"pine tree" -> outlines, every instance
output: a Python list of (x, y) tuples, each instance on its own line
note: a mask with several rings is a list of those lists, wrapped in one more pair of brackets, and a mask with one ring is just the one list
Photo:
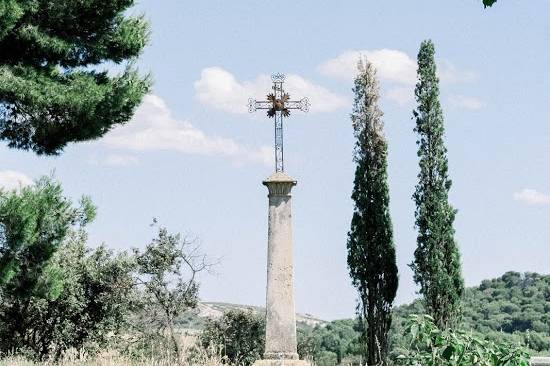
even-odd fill
[(388, 333), (391, 323), (391, 312), (398, 285), (398, 277), (391, 219), (389, 209), (389, 193), (387, 179), (387, 145), (383, 131), (382, 112), (378, 106), (379, 88), (374, 67), (367, 60), (364, 64), (361, 60), (358, 65), (358, 73), (353, 90), (355, 94), (353, 111), (351, 115), (356, 143), (354, 154), (356, 169), (352, 196), (355, 206), (347, 243), (348, 253), (348, 266), (353, 285), (357, 288), (359, 296), (358, 314), (363, 340), (363, 353), (368, 365), (385, 365), (388, 352)]
[[(149, 88), (150, 82), (148, 77), (141, 77), (130, 63), (140, 54), (146, 43), (148, 35), (148, 26), (142, 17), (126, 16), (125, 11), (134, 4), (134, 0), (81, 0), (77, 1), (55, 0), (1, 0), (0, 5), (0, 139), (7, 141), (8, 146), (33, 151), (39, 154), (58, 154), (68, 143), (94, 139), (102, 136), (114, 125), (121, 124), (130, 119), (135, 108)], [(99, 71), (100, 66), (106, 63), (126, 65), (124, 71), (117, 75), (112, 75), (106, 71)]]
[(490, 7), (495, 3), (498, 1), (496, 0), (483, 0), (484, 9), (485, 8)]
[(448, 176), (448, 167), (447, 150), (444, 144), (444, 122), (442, 109), (439, 100), (439, 80), (436, 74), (435, 52), (433, 43), (429, 40), (422, 42), (418, 56), (418, 81), (415, 91), (416, 100), (418, 104), (417, 109), (413, 112), (416, 123), (415, 132), (419, 135), (417, 140), (420, 171), (418, 175), (419, 180), (413, 198), (416, 204), (415, 225), (418, 231), (417, 246), (411, 266), (414, 272), (414, 280), (420, 287), (420, 292), (423, 296), (428, 313), (433, 316), (438, 326), (443, 329), (453, 326), (459, 318), (461, 298), (464, 292), (464, 285), (462, 276), (459, 250), (454, 238), (453, 224), (456, 212), (447, 199), (452, 182)]

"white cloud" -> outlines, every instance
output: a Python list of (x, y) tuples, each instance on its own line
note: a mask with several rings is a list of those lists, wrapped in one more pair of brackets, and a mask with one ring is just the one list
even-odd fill
[[(220, 110), (232, 113), (248, 113), (247, 103), (249, 98), (263, 99), (271, 91), (272, 81), (268, 75), (260, 75), (251, 81), (238, 81), (233, 74), (220, 67), (210, 67), (202, 70), (200, 79), (194, 83), (197, 97), (201, 103)], [(285, 89), (293, 99), (300, 99), (307, 96), (311, 104), (310, 112), (315, 113), (330, 112), (342, 107), (348, 106), (349, 102), (343, 97), (333, 93), (327, 89), (311, 82), (297, 75), (290, 74), (286, 76)]]
[(530, 205), (550, 205), (550, 195), (542, 193), (536, 190), (526, 188), (521, 191), (514, 194), (514, 199), (523, 203)]
[(7, 190), (11, 190), (16, 189), (33, 184), (32, 179), (22, 173), (15, 171), (7, 170), (3, 170), (5, 171), (0, 171), (0, 188)]
[(470, 110), (480, 110), (483, 106), (483, 102), (477, 98), (473, 97), (470, 97), (462, 95), (451, 95), (448, 99), (449, 103), (452, 107)]
[(382, 80), (386, 80), (402, 84), (414, 84), (416, 80), (416, 62), (404, 52), (398, 50), (384, 49), (378, 50), (352, 50), (346, 51), (336, 57), (325, 62), (319, 66), (319, 71), (326, 75), (349, 80), (353, 79), (357, 73), (357, 63), (361, 57), (365, 57), (376, 67), (378, 77)]
[[(361, 57), (365, 57), (376, 67), (378, 76), (381, 80), (406, 85), (414, 85), (416, 81), (417, 64), (415, 59), (411, 57), (403, 51), (388, 49), (380, 49), (378, 50), (352, 50), (346, 51), (338, 56), (323, 63), (318, 67), (320, 72), (326, 75), (348, 80), (353, 79), (357, 72), (357, 63)], [(473, 72), (460, 70), (448, 60), (441, 60), (438, 64), (438, 75), (442, 82), (454, 83), (469, 82), (474, 81), (476, 76)]]
[[(179, 120), (174, 117), (166, 104), (160, 97), (153, 95), (147, 95), (142, 104), (137, 110), (132, 120), (126, 125), (116, 128), (105, 137), (102, 141), (110, 147), (120, 149), (125, 149), (137, 151), (154, 150), (163, 150), (174, 151), (187, 154), (193, 154), (229, 157), (236, 163), (253, 162), (259, 162), (271, 165), (272, 159), (272, 154), (266, 154), (269, 148), (265, 147), (254, 149), (243, 146), (229, 138), (207, 135), (187, 121)], [(128, 162), (128, 159), (120, 158), (112, 158), (110, 163)]]

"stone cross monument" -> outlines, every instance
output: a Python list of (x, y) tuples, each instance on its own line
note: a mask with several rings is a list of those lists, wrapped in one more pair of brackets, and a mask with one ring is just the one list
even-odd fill
[(296, 328), (293, 281), (293, 256), (291, 220), (291, 189), (298, 183), (284, 172), (283, 151), (283, 117), (289, 117), (291, 109), (298, 109), (307, 112), (309, 108), (309, 102), (307, 98), (297, 101), (291, 101), (288, 93), (283, 90), (284, 75), (276, 74), (272, 76), (273, 84), (273, 93), (268, 94), (266, 101), (249, 100), (249, 111), (253, 112), (259, 109), (267, 109), (267, 116), (275, 118), (275, 173), (262, 182), (268, 189), (269, 206), (268, 213), (268, 248), (266, 302), (266, 327), (265, 352), (262, 360), (256, 361), (255, 366), (305, 366), (310, 365), (305, 361), (299, 361), (297, 351)]

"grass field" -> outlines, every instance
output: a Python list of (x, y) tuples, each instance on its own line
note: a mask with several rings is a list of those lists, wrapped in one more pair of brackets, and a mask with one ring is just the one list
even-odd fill
[(137, 360), (133, 360), (123, 356), (115, 351), (106, 351), (97, 355), (91, 356), (84, 352), (80, 352), (73, 350), (65, 353), (61, 359), (56, 362), (52, 361), (35, 362), (28, 360), (21, 356), (16, 356), (4, 358), (0, 360), (0, 366), (47, 366), (51, 365), (62, 366), (172, 366), (176, 365), (181, 366), (223, 366), (222, 357), (219, 353), (213, 352), (208, 352), (202, 349), (195, 349), (193, 353), (193, 361), (189, 361), (188, 357), (196, 341), (196, 337), (187, 335), (180, 335), (178, 338), (181, 356), (179, 360), (175, 360), (172, 353), (164, 349), (150, 352), (153, 356), (148, 358)]
[(183, 366), (219, 366), (223, 365), (221, 357), (214, 355), (203, 355), (192, 362), (183, 359), (177, 362), (172, 358), (167, 355), (160, 354), (149, 359), (135, 361), (116, 355), (105, 353), (92, 358), (82, 357), (66, 357), (56, 363), (52, 361), (36, 362), (30, 361), (20, 357), (10, 357), (0, 360), (0, 366), (47, 366), (51, 365), (68, 366), (172, 366), (176, 365)]

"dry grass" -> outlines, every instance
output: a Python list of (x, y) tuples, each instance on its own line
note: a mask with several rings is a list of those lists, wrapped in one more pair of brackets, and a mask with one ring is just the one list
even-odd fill
[(52, 365), (69, 366), (176, 366), (219, 366), (223, 365), (220, 357), (214, 356), (207, 356), (203, 358), (196, 359), (191, 363), (186, 360), (181, 360), (178, 362), (172, 358), (168, 358), (161, 356), (153, 358), (137, 361), (118, 356), (100, 355), (91, 359), (75, 359), (65, 358), (58, 363), (48, 362), (32, 362), (20, 357), (9, 357), (0, 361), (0, 366), (48, 366)]
[(106, 357), (102, 355), (101, 356), (88, 360), (78, 360), (80, 359), (69, 360), (65, 359), (57, 364), (50, 362), (45, 362), (37, 363), (29, 361), (19, 357), (12, 357), (4, 359), (0, 361), (0, 366), (48, 366), (52, 365), (71, 366), (172, 366), (176, 365), (181, 366), (221, 366), (222, 364), (220, 358), (208, 357), (200, 361), (198, 360), (192, 364), (186, 361), (176, 362), (172, 359), (160, 357), (146, 360), (136, 361), (129, 360), (121, 357)]
[(177, 361), (169, 350), (164, 349), (152, 352), (154, 356), (146, 359), (136, 360), (132, 360), (112, 351), (107, 351), (93, 357), (91, 357), (84, 352), (80, 352), (73, 350), (65, 353), (62, 358), (57, 363), (52, 361), (36, 362), (31, 361), (19, 356), (8, 357), (0, 360), (0, 366), (105, 366), (222, 366), (222, 356), (216, 351), (199, 349), (193, 352), (193, 362), (188, 361), (188, 356), (196, 342), (196, 338), (192, 336), (181, 336), (179, 340), (181, 356)]

